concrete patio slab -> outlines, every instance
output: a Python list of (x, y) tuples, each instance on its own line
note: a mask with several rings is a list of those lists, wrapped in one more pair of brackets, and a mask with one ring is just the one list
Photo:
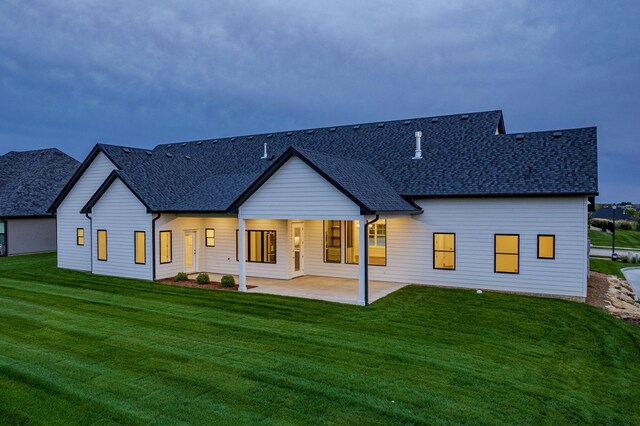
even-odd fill
[[(247, 285), (256, 287), (248, 289), (248, 293), (258, 293), (305, 298), (349, 304), (357, 304), (358, 292), (358, 279), (349, 279), (307, 275), (287, 280), (263, 278), (247, 276)], [(403, 287), (408, 284), (378, 281), (369, 281), (369, 303), (372, 303)], [(222, 274), (214, 273), (208, 273), (212, 281), (220, 281)], [(195, 276), (198, 274), (191, 274), (190, 278)], [(234, 276), (237, 282), (239, 276)]]

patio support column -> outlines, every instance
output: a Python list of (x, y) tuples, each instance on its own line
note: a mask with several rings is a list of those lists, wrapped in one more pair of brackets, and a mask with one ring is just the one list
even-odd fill
[(246, 281), (246, 264), (245, 260), (246, 256), (245, 241), (245, 220), (243, 216), (239, 214), (238, 219), (238, 248), (239, 270), (239, 291), (243, 292), (247, 292)]
[(367, 220), (364, 218), (359, 219), (359, 274), (358, 297), (358, 304), (365, 307), (368, 303), (368, 247), (367, 224)]

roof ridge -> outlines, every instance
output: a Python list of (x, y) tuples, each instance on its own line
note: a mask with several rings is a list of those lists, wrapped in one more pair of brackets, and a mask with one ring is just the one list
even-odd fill
[(185, 141), (181, 141), (169, 142), (156, 145), (153, 150), (157, 149), (163, 146), (184, 144), (185, 143), (189, 144), (193, 143), (217, 140), (224, 140), (263, 136), (284, 134), (289, 133), (314, 131), (335, 128), (376, 125), (384, 123), (384, 124), (408, 121), (427, 120), (435, 118), (442, 118), (466, 115), (473, 115), (493, 113), (502, 113), (502, 109), (493, 110), (470, 112), (466, 112), (451, 114), (446, 114), (426, 116), (389, 120), (375, 121), (335, 125), (330, 125), (317, 127), (293, 129), (269, 132), (255, 133), (251, 133), (240, 135), (234, 135), (210, 138), (197, 139)]
[(541, 134), (557, 132), (567, 132), (581, 130), (586, 130), (597, 129), (597, 126), (592, 126), (581, 127), (569, 128), (553, 129), (547, 130), (531, 131), (517, 132), (513, 132), (496, 135), (494, 136), (512, 136), (520, 134), (528, 135), (529, 134)]

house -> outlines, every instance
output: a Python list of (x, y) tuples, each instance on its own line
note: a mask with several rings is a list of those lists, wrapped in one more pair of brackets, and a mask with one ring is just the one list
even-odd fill
[(587, 244), (587, 199), (597, 194), (596, 128), (506, 134), (501, 110), (483, 112), (321, 128), (157, 145), (153, 150), (98, 144), (92, 151), (49, 209), (58, 216), (59, 267), (102, 274), (153, 280), (200, 271), (239, 275), (240, 289), (245, 291), (247, 276), (286, 280), (304, 275), (357, 279), (359, 304), (367, 304), (369, 280), (509, 291), (585, 298), (588, 269)]
[[(632, 209), (635, 210), (640, 210), (640, 206), (632, 205), (627, 205), (623, 206), (617, 206), (615, 216), (616, 220), (634, 221), (633, 216), (627, 211)], [(613, 210), (611, 206), (602, 206), (590, 214), (593, 219), (598, 219), (613, 220)]]
[(22, 152), (12, 151), (0, 156), (0, 256), (52, 251), (56, 250), (56, 224), (54, 215), (47, 210), (81, 163), (55, 148)]

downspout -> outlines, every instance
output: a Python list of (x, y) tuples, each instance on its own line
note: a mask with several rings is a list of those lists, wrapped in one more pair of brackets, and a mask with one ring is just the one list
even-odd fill
[(158, 213), (158, 216), (153, 219), (152, 222), (152, 280), (155, 281), (156, 279), (156, 243), (155, 245), (156, 237), (155, 226), (156, 220), (160, 218), (162, 213)]
[[(90, 270), (92, 274), (93, 272), (93, 241), (92, 222), (92, 218), (90, 217), (88, 212), (86, 213), (85, 214), (86, 218), (90, 221), (90, 237), (91, 235), (90, 242), (91, 240), (90, 247), (90, 264), (91, 269)], [(56, 227), (57, 225), (57, 219), (56, 221)], [(86, 236), (85, 239), (86, 241)]]
[(365, 252), (364, 266), (365, 284), (364, 301), (366, 307), (369, 303), (369, 286), (368, 267), (369, 245), (368, 237), (369, 233), (369, 226), (373, 224), (379, 220), (379, 215), (376, 215), (375, 219), (366, 222), (366, 242), (362, 242), (366, 245), (364, 246)]

